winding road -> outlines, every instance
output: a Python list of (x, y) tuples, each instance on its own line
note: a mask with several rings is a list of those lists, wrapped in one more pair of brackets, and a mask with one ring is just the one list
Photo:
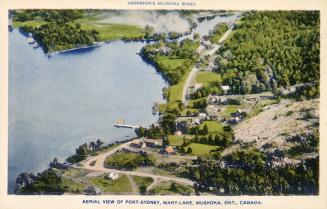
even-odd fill
[[(198, 67), (194, 66), (187, 78), (183, 87), (182, 96), (182, 101), (184, 105), (187, 105), (187, 98), (188, 90), (192, 84), (193, 81), (200, 70)], [(232, 31), (233, 29), (233, 27), (232, 27), (228, 29), (220, 39), (218, 42), (218, 46), (216, 43), (213, 48), (208, 50), (203, 50), (204, 47), (201, 44), (197, 50), (200, 51), (201, 56), (199, 57), (203, 57), (207, 55), (208, 55), (212, 56), (220, 47), (222, 44), (228, 37)]]
[[(124, 143), (113, 149), (107, 152), (98, 154), (97, 156), (91, 156), (86, 159), (78, 164), (73, 165), (74, 168), (83, 169), (85, 169), (99, 174), (104, 173), (117, 173), (132, 176), (149, 177), (153, 179), (154, 181), (148, 188), (152, 187), (159, 182), (166, 181), (172, 181), (178, 183), (185, 184), (191, 186), (193, 186), (195, 182), (192, 181), (188, 179), (182, 178), (174, 177), (159, 175), (152, 174), (135, 171), (130, 171), (114, 169), (105, 168), (104, 166), (104, 162), (106, 158), (120, 150), (124, 148), (126, 148), (130, 145), (131, 141)], [(96, 163), (92, 166), (89, 164), (93, 161)]]

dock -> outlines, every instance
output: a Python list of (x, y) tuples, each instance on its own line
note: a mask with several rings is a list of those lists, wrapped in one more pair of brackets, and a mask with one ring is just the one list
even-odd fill
[(135, 129), (140, 127), (135, 125), (123, 124), (115, 123), (114, 126), (118, 128), (126, 128)]

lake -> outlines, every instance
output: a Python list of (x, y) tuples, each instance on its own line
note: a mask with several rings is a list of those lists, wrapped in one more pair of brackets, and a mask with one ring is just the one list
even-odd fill
[[(40, 48), (34, 49), (28, 44), (25, 37), (16, 29), (9, 33), (9, 136), (8, 189), (9, 193), (13, 192), (16, 177), (22, 172), (39, 172), (47, 168), (49, 163), (54, 157), (63, 160), (70, 155), (74, 154), (75, 149), (81, 144), (99, 139), (107, 143), (130, 138), (136, 135), (132, 129), (115, 128), (113, 124), (120, 119), (124, 119), (127, 124), (147, 126), (157, 121), (158, 116), (152, 114), (152, 107), (154, 102), (163, 102), (162, 90), (167, 84), (151, 65), (144, 62), (138, 54), (145, 43), (139, 42), (130, 42), (126, 43), (119, 41), (108, 43), (95, 48), (79, 50), (58, 54), (48, 58)], [(216, 23), (234, 20), (236, 15), (226, 17), (217, 17), (213, 20), (200, 22), (194, 32), (198, 32), (202, 35), (207, 35)]]

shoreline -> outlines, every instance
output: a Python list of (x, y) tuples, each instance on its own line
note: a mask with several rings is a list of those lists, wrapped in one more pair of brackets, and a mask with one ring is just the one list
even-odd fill
[(45, 54), (49, 57), (59, 54), (67, 52), (77, 51), (78, 50), (89, 49), (93, 48), (98, 47), (106, 43), (107, 42), (101, 41), (103, 42), (97, 42), (92, 45), (79, 47), (63, 50), (49, 53), (47, 53)]

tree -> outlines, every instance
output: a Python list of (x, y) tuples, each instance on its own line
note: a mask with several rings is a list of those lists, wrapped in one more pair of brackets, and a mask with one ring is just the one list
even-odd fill
[(192, 153), (192, 148), (190, 147), (187, 148), (187, 153), (190, 154)]
[(147, 190), (146, 192), (146, 186), (142, 184), (139, 188), (140, 194), (141, 195), (146, 195)]
[(175, 192), (177, 191), (177, 187), (175, 182), (174, 181), (171, 185), (169, 190)]
[(208, 129), (207, 124), (205, 124), (203, 130), (203, 134), (206, 135), (208, 134)]

